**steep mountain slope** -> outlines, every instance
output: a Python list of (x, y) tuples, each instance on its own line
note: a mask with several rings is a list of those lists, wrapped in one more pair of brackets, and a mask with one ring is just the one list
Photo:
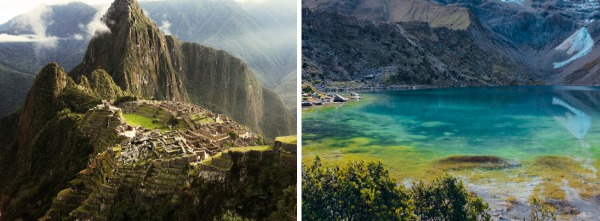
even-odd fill
[(13, 137), (3, 137), (4, 144), (0, 158), (0, 166), (5, 178), (0, 183), (2, 197), (0, 197), (0, 209), (3, 213), (2, 220), (13, 220), (19, 217), (26, 219), (34, 219), (46, 209), (52, 197), (85, 163), (87, 155), (91, 153), (93, 149), (88, 141), (77, 129), (78, 116), (62, 109), (67, 108), (74, 111), (89, 107), (99, 103), (98, 99), (82, 90), (82, 86), (77, 86), (64, 70), (55, 63), (50, 63), (40, 71), (35, 80), (20, 114), (19, 120), (10, 122), (10, 116), (3, 121), (2, 128), (12, 128)]
[[(89, 220), (97, 220), (196, 219), (211, 219), (228, 211), (254, 219), (272, 216), (293, 220), (295, 208), (283, 202), (293, 202), (295, 171), (295, 139), (279, 138), (274, 145), (265, 145), (266, 140), (258, 132), (271, 139), (280, 134), (294, 133), (295, 120), (275, 93), (261, 86), (245, 63), (226, 52), (191, 43), (179, 43), (173, 36), (164, 36), (153, 22), (147, 18), (135, 0), (116, 0), (103, 18), (109, 29), (105, 32), (98, 32), (91, 41), (82, 63), (68, 74), (56, 63), (47, 64), (36, 77), (20, 112), (0, 119), (0, 126), (4, 133), (0, 137), (0, 170), (4, 179), (0, 180), (0, 220)], [(192, 100), (215, 112), (187, 103)], [(118, 100), (113, 106), (101, 100)], [(232, 120), (228, 116), (243, 121), (244, 126)], [(135, 100), (154, 98), (163, 100)]]
[(182, 41), (193, 42), (225, 50), (245, 61), (256, 75), (258, 80), (267, 88), (274, 89), (288, 73), (296, 68), (295, 62), (296, 22), (296, 7), (292, 4), (277, 4), (270, 2), (266, 4), (260, 4), (240, 3), (232, 1), (218, 1), (204, 0), (200, 1), (184, 0), (176, 0), (174, 1), (161, 1), (141, 2), (142, 7), (147, 11), (150, 17), (165, 29)]
[[(589, 77), (595, 73), (589, 73), (590, 63), (598, 57), (593, 52), (598, 47), (592, 47), (598, 40), (600, 10), (600, 4), (597, 0), (583, 1), (566, 1), (562, 0), (550, 1), (497, 1), (493, 0), (479, 1), (445, 0), (437, 0), (440, 4), (449, 5), (459, 5), (470, 9), (481, 22), (486, 29), (490, 30), (494, 39), (504, 45), (503, 50), (531, 67), (539, 77), (556, 84), (571, 84), (598, 85), (597, 81), (590, 81)], [(571, 43), (577, 43), (582, 47), (571, 47)], [(568, 80), (564, 77), (568, 75), (572, 76)], [(579, 74), (572, 75), (576, 70)], [(564, 51), (562, 46), (568, 46)]]
[(286, 110), (280, 98), (260, 85), (246, 64), (224, 51), (219, 51), (192, 43), (181, 43), (172, 36), (165, 37), (159, 30), (155, 23), (145, 16), (141, 8), (135, 1), (117, 0), (102, 19), (109, 26), (110, 32), (99, 33), (91, 40), (83, 62), (68, 74), (78, 81), (82, 81), (80, 77), (97, 69), (104, 69), (124, 92), (147, 99), (153, 98), (161, 100), (190, 101), (204, 106), (216, 112), (227, 114), (237, 121), (249, 127), (254, 131), (263, 134), (268, 138), (295, 133), (295, 121), (290, 112)]
[[(69, 71), (79, 63), (88, 43), (89, 39), (79, 25), (89, 23), (96, 12), (95, 8), (82, 3), (69, 3), (71, 4), (47, 6), (42, 12), (38, 10), (19, 16), (4, 24), (5, 28), (0, 30), (0, 94), (5, 95), (0, 97), (0, 117), (21, 107), (37, 73), (45, 65), (50, 62), (58, 62)], [(24, 42), (6, 41), (5, 36), (35, 36), (39, 34), (54, 37), (45, 41), (24, 40)], [(36, 23), (41, 26), (33, 27)]]
[[(183, 40), (224, 49), (247, 62), (261, 84), (270, 89), (276, 88), (287, 74), (296, 68), (296, 52), (295, 5), (283, 3), (255, 4), (244, 4), (231, 1), (201, 1), (179, 0), (177, 1), (160, 1), (142, 2), (141, 6), (156, 22), (163, 30)], [(0, 116), (18, 109), (25, 98), (27, 91), (39, 69), (49, 62), (57, 62), (70, 71), (79, 63), (86, 52), (87, 45), (94, 34), (94, 30), (102, 22), (98, 20), (106, 8), (95, 8), (82, 3), (69, 3), (71, 4), (47, 6), (20, 16), (2, 25), (0, 33), (15, 36), (45, 36), (47, 41), (40, 42), (30, 39), (26, 42), (3, 42), (0, 36), (0, 83), (0, 94), (10, 94), (0, 98)], [(37, 24), (37, 30), (30, 24)], [(18, 19), (23, 17), (28, 19)]]
[(416, 22), (402, 23), (375, 23), (335, 13), (314, 11), (303, 8), (303, 79), (319, 86), (330, 87), (335, 82), (346, 82), (355, 86), (376, 86), (402, 84), (416, 85), (461, 86), (530, 84), (534, 82), (527, 76), (527, 68), (506, 56), (484, 41), (475, 41), (475, 36), (483, 34), (473, 26), (465, 30), (454, 30), (446, 28), (431, 28), (428, 24)]
[(428, 1), (418, 0), (388, 0), (384, 1), (378, 0), (355, 0), (351, 1), (331, 0), (303, 0), (303, 7), (309, 8), (313, 10), (324, 11), (333, 11), (363, 19), (382, 22), (404, 22), (415, 21), (426, 22), (432, 27), (445, 27), (457, 30), (463, 30), (470, 26), (471, 20), (468, 9), (455, 6), (445, 7)]
[(188, 98), (179, 75), (173, 67), (165, 36), (161, 34), (157, 26), (149, 18), (144, 15), (140, 6), (127, 1), (115, 1), (101, 20), (111, 29), (106, 32), (96, 32), (97, 36), (90, 41), (87, 51), (82, 63), (69, 73), (75, 79), (96, 69), (105, 69), (124, 91), (136, 96), (165, 100), (186, 101)]
[[(399, 22), (418, 21), (427, 22), (430, 27), (445, 27), (458, 30), (475, 26), (485, 30), (486, 35), (480, 35), (472, 38), (476, 43), (482, 39), (509, 57), (527, 66), (531, 77), (544, 80), (549, 83), (560, 84), (574, 84), (595, 85), (594, 69), (590, 69), (597, 57), (593, 51), (597, 50), (594, 42), (598, 42), (598, 26), (600, 15), (600, 4), (597, 0), (583, 1), (566, 1), (562, 0), (548, 1), (515, 1), (493, 0), (474, 1), (464, 0), (411, 0), (407, 1), (395, 0), (358, 0), (350, 1), (328, 0), (303, 0), (304, 6), (319, 11), (333, 11), (363, 19), (382, 22)], [(574, 43), (578, 47), (571, 47), (570, 42)], [(564, 51), (562, 45), (567, 47)]]

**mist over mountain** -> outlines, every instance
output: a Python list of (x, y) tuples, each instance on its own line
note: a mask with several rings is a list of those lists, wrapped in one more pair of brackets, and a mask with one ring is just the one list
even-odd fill
[[(288, 74), (296, 69), (296, 28), (296, 4), (286, 1), (201, 1), (179, 0), (177, 1), (160, 1), (140, 2), (141, 6), (163, 32), (177, 36), (179, 40), (194, 42), (225, 50), (247, 62), (261, 84), (268, 88), (273, 89), (280, 85)], [(24, 100), (27, 91), (39, 69), (49, 62), (57, 62), (68, 71), (75, 67), (81, 61), (89, 41), (97, 29), (105, 29), (99, 19), (106, 11), (109, 5), (93, 7), (80, 2), (61, 5), (45, 6), (15, 18), (0, 26), (0, 79), (0, 94), (8, 94), (8, 96), (0, 98), (0, 115), (4, 115), (17, 109)], [(290, 109), (295, 108), (295, 102), (287, 101), (286, 106)], [(295, 95), (290, 91), (286, 91), (288, 97)]]
[[(38, 73), (20, 110), (0, 119), (0, 166), (4, 179), (0, 180), (0, 220), (193, 220), (214, 219), (228, 214), (246, 219), (295, 220), (296, 136), (296, 120), (275, 92), (262, 86), (244, 61), (223, 50), (188, 42), (180, 42), (174, 35), (165, 35), (135, 0), (115, 0), (101, 16), (94, 16), (87, 25), (80, 26), (91, 38), (78, 64), (68, 72), (55, 62), (47, 64)], [(22, 39), (31, 41), (39, 47), (61, 49), (46, 40), (63, 38), (44, 31), (32, 34), (14, 31), (4, 35), (5, 39)], [(43, 13), (28, 20), (31, 27), (36, 25), (48, 15)], [(46, 14), (53, 9), (45, 7)]]

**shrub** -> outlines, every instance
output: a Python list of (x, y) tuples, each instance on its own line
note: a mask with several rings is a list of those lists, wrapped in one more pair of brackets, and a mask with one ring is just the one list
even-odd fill
[(381, 163), (374, 163), (356, 162), (350, 163), (344, 167), (336, 166), (323, 168), (318, 157), (310, 167), (303, 164), (302, 169), (302, 204), (303, 208), (302, 219), (307, 220), (410, 220), (415, 218), (412, 212), (413, 204), (405, 190), (389, 177), (388, 172)]
[(311, 93), (311, 94), (315, 92), (316, 91), (314, 87), (312, 85), (305, 83), (303, 83), (302, 86), (302, 91), (305, 93)]
[(119, 105), (123, 103), (133, 101), (137, 101), (138, 99), (137, 97), (133, 96), (121, 96), (123, 97), (118, 97), (113, 103), (113, 105)]
[(69, 108), (73, 112), (79, 113), (83, 113), (101, 103), (101, 100), (95, 96), (87, 93), (75, 87), (67, 86), (61, 93), (58, 98), (58, 102), (60, 109)]
[(235, 139), (239, 137), (238, 133), (234, 130), (231, 130), (228, 134), (231, 139)]
[(381, 162), (352, 162), (342, 167), (338, 165), (326, 167), (322, 166), (318, 156), (311, 166), (302, 165), (302, 205), (303, 209), (302, 220), (445, 220), (449, 221), (458, 220), (490, 220), (491, 216), (487, 213), (488, 205), (480, 197), (468, 192), (462, 183), (457, 179), (447, 175), (429, 182), (416, 182), (408, 191), (398, 184), (391, 178)]
[(414, 201), (415, 205), (415, 213), (422, 220), (436, 220), (459, 221), (491, 220), (491, 216), (487, 212), (489, 208), (488, 204), (484, 202), (481, 198), (472, 193), (468, 192), (459, 179), (446, 175), (429, 182), (418, 181), (414, 183), (411, 189), (410, 194)]
[(530, 202), (531, 211), (530, 214), (530, 220), (535, 221), (545, 221), (556, 220), (556, 218), (554, 214), (556, 212), (555, 209), (534, 195), (534, 196), (531, 197)]

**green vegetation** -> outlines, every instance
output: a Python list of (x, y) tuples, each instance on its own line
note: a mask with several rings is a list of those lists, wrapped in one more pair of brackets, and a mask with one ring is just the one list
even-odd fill
[(302, 86), (302, 92), (307, 93), (312, 93), (316, 92), (316, 89), (311, 85), (307, 83), (303, 83)]
[(68, 108), (72, 111), (78, 113), (85, 113), (90, 109), (101, 103), (101, 99), (93, 95), (87, 93), (74, 86), (69, 85), (62, 91), (58, 98), (59, 102), (59, 106), (62, 110), (62, 108)]
[[(66, 189), (69, 185), (69, 181), (75, 178), (76, 174), (86, 165), (89, 154), (93, 153), (93, 148), (87, 139), (79, 132), (77, 127), (80, 117), (64, 112), (60, 112), (48, 121), (33, 141), (31, 147), (24, 157), (29, 163), (25, 168), (21, 167), (17, 170), (14, 169), (17, 152), (17, 145), (12, 145), (3, 151), (3, 154), (0, 158), (0, 169), (3, 173), (3, 177), (12, 178), (0, 180), (0, 185), (7, 199), (13, 199), (2, 204), (2, 219), (11, 220), (21, 219), (26, 220), (35, 220), (43, 216), (49, 208), (53, 200), (61, 190)], [(21, 174), (26, 169), (31, 172)]]
[(151, 118), (150, 118), (136, 114), (123, 114), (123, 116), (126, 122), (130, 125), (136, 126), (140, 126), (149, 129), (159, 129), (162, 131), (166, 131), (170, 129), (163, 124), (159, 123)]
[(262, 151), (271, 150), (274, 148), (271, 146), (265, 145), (267, 146), (260, 146), (242, 147), (234, 147), (227, 150), (230, 152), (240, 152), (257, 151)]
[(534, 195), (533, 195), (530, 200), (530, 205), (531, 209), (530, 216), (530, 220), (535, 221), (545, 221), (556, 220), (556, 218), (554, 214), (556, 211), (553, 207), (543, 201)]
[(118, 97), (113, 103), (115, 105), (119, 105), (126, 102), (133, 101), (137, 101), (138, 99), (137, 97), (133, 96), (120, 96), (122, 97)]
[(278, 137), (274, 140), (286, 144), (297, 144), (297, 136), (295, 135), (291, 135), (293, 136), (288, 136)]
[(345, 167), (335, 166), (323, 168), (318, 156), (310, 167), (303, 164), (302, 169), (302, 220), (413, 220), (417, 218), (413, 212), (414, 206), (406, 190), (389, 177), (388, 172), (381, 163), (371, 163), (357, 162), (349, 163)]
[(238, 133), (234, 130), (231, 130), (228, 134), (231, 139), (235, 139), (239, 137)]
[(302, 165), (302, 192), (303, 220), (417, 220), (490, 220), (491, 216), (487, 212), (489, 207), (481, 198), (467, 191), (462, 182), (448, 175), (435, 179), (430, 182), (416, 181), (410, 189), (405, 189), (389, 177), (389, 173), (380, 162), (375, 163), (355, 162), (349, 163), (343, 167), (337, 165), (325, 167), (321, 164), (319, 156), (311, 166)]
[(227, 211), (219, 218), (215, 218), (214, 221), (251, 221), (251, 219), (246, 219), (231, 211)]
[(410, 193), (415, 205), (415, 213), (419, 215), (420, 219), (425, 220), (471, 221), (482, 220), (491, 220), (491, 216), (487, 212), (488, 208), (488, 204), (484, 202), (481, 198), (472, 193), (468, 192), (462, 182), (456, 178), (446, 175), (429, 182), (419, 181), (413, 184)]

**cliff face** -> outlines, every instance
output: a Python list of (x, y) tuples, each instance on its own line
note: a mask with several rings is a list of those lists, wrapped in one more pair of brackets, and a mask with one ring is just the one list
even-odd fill
[(434, 28), (429, 24), (421, 22), (378, 23), (332, 12), (314, 11), (303, 8), (303, 71), (302, 75), (304, 80), (316, 85), (326, 87), (337, 81), (360, 86), (381, 86), (398, 84), (417, 85), (460, 86), (533, 84), (529, 77), (527, 68), (504, 54), (484, 39), (486, 33), (477, 28), (477, 22), (472, 23), (466, 30), (455, 30), (444, 27)]
[(455, 30), (466, 30), (471, 24), (472, 20), (469, 10), (465, 8), (456, 6), (450, 6), (446, 7), (432, 2), (419, 0), (388, 0), (384, 1), (378, 0), (354, 0), (350, 1), (338, 0), (302, 0), (303, 7), (309, 8), (313, 10), (322, 11), (338, 12), (358, 18), (381, 22), (408, 22), (412, 21), (427, 22), (432, 28), (443, 27)]
[(76, 79), (97, 69), (104, 69), (124, 91), (136, 96), (165, 100), (188, 101), (180, 76), (174, 68), (170, 58), (171, 51), (168, 50), (165, 36), (159, 30), (155, 23), (145, 16), (141, 8), (135, 0), (116, 0), (102, 19), (111, 31), (105, 32), (97, 32), (95, 37), (91, 40), (82, 63), (69, 73)]
[[(69, 74), (79, 81), (86, 82), (91, 78), (88, 74), (97, 69), (104, 69), (125, 93), (146, 98), (155, 98), (159, 100), (191, 101), (206, 107), (216, 112), (227, 114), (235, 120), (272, 139), (277, 136), (295, 134), (295, 118), (285, 107), (280, 98), (272, 92), (263, 88), (256, 79), (254, 75), (243, 61), (225, 52), (191, 43), (181, 43), (172, 36), (164, 36), (150, 19), (145, 16), (135, 0), (116, 0), (102, 19), (111, 30), (107, 33), (100, 33), (92, 39), (83, 62)], [(109, 94), (113, 97), (119, 91), (111, 89)], [(96, 74), (101, 79), (106, 75)]]
[(217, 50), (192, 43), (179, 44), (174, 38), (172, 44), (173, 51), (178, 51), (182, 53), (176, 53), (172, 60), (178, 65), (174, 66), (183, 73), (185, 86), (192, 101), (216, 112), (227, 114), (237, 121), (262, 134), (271, 139), (278, 136), (295, 133), (295, 124), (294, 117), (287, 111), (279, 97), (271, 91), (262, 87), (244, 62), (221, 50)]

